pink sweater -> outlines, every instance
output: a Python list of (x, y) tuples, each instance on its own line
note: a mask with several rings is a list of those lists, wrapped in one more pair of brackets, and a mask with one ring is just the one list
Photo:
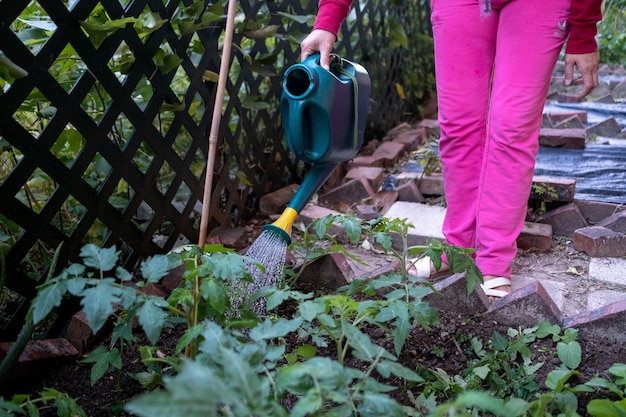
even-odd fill
[[(566, 53), (579, 54), (593, 52), (597, 50), (597, 45), (595, 40), (595, 36), (597, 32), (597, 23), (602, 19), (601, 8), (602, 0), (572, 0), (569, 21), (571, 29), (566, 48)], [(323, 29), (337, 35), (340, 27), (350, 11), (352, 0), (319, 0), (319, 9), (314, 29)]]

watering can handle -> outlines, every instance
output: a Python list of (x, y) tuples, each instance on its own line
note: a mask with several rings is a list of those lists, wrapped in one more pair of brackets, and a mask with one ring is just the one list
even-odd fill
[(353, 119), (353, 148), (357, 153), (358, 149), (357, 149), (359, 142), (359, 112), (358, 103), (359, 105), (358, 96), (358, 82), (355, 76), (343, 67), (343, 60), (340, 56), (335, 54), (331, 54), (331, 70), (335, 69), (334, 70), (350, 79), (352, 85), (353, 97), (353, 106), (354, 110)]

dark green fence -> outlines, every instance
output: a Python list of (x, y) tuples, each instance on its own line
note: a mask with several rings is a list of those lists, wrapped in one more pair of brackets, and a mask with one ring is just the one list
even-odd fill
[[(125, 267), (130, 269), (141, 259), (170, 249), (178, 242), (197, 242), (210, 129), (223, 41), (226, 5), (187, 0), (47, 0), (36, 3), (25, 0), (0, 0), (0, 260), (1, 340), (15, 339), (37, 286), (51, 272), (53, 252), (60, 247), (59, 268), (76, 259), (80, 249), (86, 243), (117, 247), (123, 256)], [(238, 3), (232, 62), (224, 105), (214, 170), (209, 229), (221, 225), (236, 225), (254, 214), (259, 196), (301, 179), (306, 168), (294, 160), (285, 144), (278, 107), (283, 69), (299, 60), (299, 41), (311, 30), (317, 1), (242, 1)], [(372, 76), (373, 92), (366, 140), (378, 136), (397, 123), (418, 118), (422, 95), (433, 88), (431, 39), (426, 1), (403, 2), (355, 1), (353, 11), (343, 27), (338, 53), (365, 66)], [(60, 334), (75, 306), (60, 309), (46, 333)]]

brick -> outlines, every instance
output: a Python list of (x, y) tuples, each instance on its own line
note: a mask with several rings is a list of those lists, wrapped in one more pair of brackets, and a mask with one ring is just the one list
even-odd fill
[(547, 114), (547, 115), (552, 124), (556, 124), (564, 120), (568, 119), (572, 117), (577, 117), (581, 123), (587, 123), (588, 119), (588, 115), (587, 111), (583, 110), (572, 110), (570, 111), (551, 112)]
[(570, 117), (562, 120), (554, 124), (553, 127), (556, 129), (584, 129), (585, 127), (578, 117), (576, 116), (570, 116)]
[(208, 237), (212, 242), (216, 241), (226, 247), (231, 248), (237, 251), (244, 249), (248, 243), (248, 237), (243, 227), (218, 226), (210, 231)]
[[(0, 392), (4, 392), (9, 389), (14, 390), (23, 385), (25, 386), (32, 385), (34, 377), (39, 378), (50, 368), (59, 366), (69, 359), (73, 359), (79, 357), (79, 351), (67, 340), (63, 338), (55, 339), (33, 340), (28, 342), (17, 361), (3, 381), (0, 385)], [(0, 343), (0, 362), (7, 355), (14, 343), (8, 342), (6, 343)]]
[(286, 207), (288, 203), (298, 190), (299, 186), (298, 184), (292, 184), (273, 192), (263, 195), (259, 200), (259, 213), (265, 216), (268, 216), (274, 214), (280, 214)]
[(375, 205), (379, 208), (379, 212), (384, 215), (389, 209), (398, 199), (398, 193), (395, 189), (391, 191), (382, 191), (375, 194), (372, 199)]
[(618, 232), (626, 234), (626, 211), (621, 211), (611, 215), (600, 221), (595, 224), (598, 226), (602, 226), (612, 230)]
[(374, 157), (371, 155), (359, 155), (348, 163), (348, 169), (353, 169), (351, 168), (361, 166), (374, 167), (382, 167), (383, 161)]
[(385, 172), (383, 168), (379, 167), (359, 166), (355, 166), (348, 170), (345, 176), (345, 181), (347, 181), (358, 178), (365, 178), (369, 182), (372, 189), (374, 190), (378, 190), (382, 184)]
[(569, 203), (548, 212), (536, 220), (537, 223), (544, 223), (552, 225), (553, 236), (557, 236), (573, 238), (575, 230), (589, 226), (575, 203)]
[(333, 253), (324, 255), (316, 259), (302, 270), (297, 283), (298, 289), (305, 292), (312, 291), (317, 291), (321, 289), (336, 290), (345, 285), (354, 278), (354, 274), (349, 265), (346, 256), (340, 253)]
[[(566, 202), (571, 202), (574, 200), (576, 180), (572, 179), (541, 176), (533, 176), (533, 186), (531, 190), (530, 198), (536, 200)], [(546, 191), (542, 193), (537, 193), (538, 188), (542, 188)]]
[(613, 88), (611, 93), (615, 99), (620, 100), (626, 99), (626, 80), (622, 81)]
[(626, 300), (621, 300), (611, 304), (564, 319), (562, 326), (564, 328), (574, 328), (578, 329), (578, 338), (582, 340), (587, 340), (592, 342), (596, 340), (607, 340), (612, 343), (618, 344), (622, 344), (626, 343)]
[(360, 178), (356, 178), (345, 183), (326, 193), (319, 196), (319, 201), (328, 204), (334, 204), (343, 203), (349, 205), (359, 203), (365, 199), (373, 196), (374, 192), (366, 179)]
[(395, 188), (398, 193), (398, 200), (412, 202), (421, 203), (425, 201), (424, 197), (420, 191), (418, 186), (415, 181), (407, 181)]
[(616, 232), (601, 226), (589, 226), (575, 231), (573, 243), (576, 250), (584, 252), (593, 257), (617, 257), (626, 255), (626, 236), (622, 233)]
[(593, 99), (594, 103), (613, 104), (615, 103), (615, 99), (614, 98), (611, 94), (607, 94), (605, 95), (594, 100)]
[(418, 127), (425, 128), (429, 137), (434, 137), (439, 138), (440, 136), (440, 126), (438, 120), (434, 119), (424, 119), (419, 122)]
[(459, 274), (455, 274), (433, 284), (435, 291), (428, 294), (423, 298), (434, 308), (443, 311), (457, 312), (469, 316), (485, 312), (489, 303), (488, 298), (480, 288), (476, 287), (472, 293), (467, 294), (467, 284), (464, 273)]
[[(304, 207), (298, 216), (297, 221), (302, 222), (305, 226), (309, 227), (313, 220), (324, 217), (328, 215), (336, 216), (342, 214), (340, 212), (323, 207), (313, 204), (309, 204)], [(344, 236), (345, 232), (343, 228), (338, 225), (333, 223), (329, 229), (328, 234), (335, 236)]]
[(85, 313), (81, 310), (72, 316), (65, 334), (65, 339), (80, 353), (90, 349), (98, 340), (110, 331), (113, 323), (113, 317), (109, 317), (105, 325), (95, 334), (93, 334), (86, 318)]
[(622, 205), (612, 203), (578, 200), (573, 201), (579, 208), (587, 222), (592, 225), (596, 224), (600, 221), (625, 209)]
[(381, 166), (387, 168), (392, 167), (397, 164), (400, 160), (405, 154), (404, 145), (392, 142), (383, 142), (374, 152), (371, 157), (375, 160), (374, 166)]
[(380, 214), (376, 208), (374, 204), (360, 204), (356, 206), (356, 215), (361, 219), (366, 221), (374, 219), (380, 217)]
[[(587, 101), (600, 102), (600, 100), (612, 95), (612, 90), (608, 83), (604, 82), (600, 82), (590, 93), (586, 98)], [(607, 101), (601, 101), (606, 102)]]
[(531, 327), (540, 322), (546, 321), (555, 324), (560, 324), (562, 320), (560, 311), (539, 281), (534, 281), (533, 283), (514, 291), (506, 297), (496, 300), (489, 309), (483, 316), (506, 326), (519, 327)]
[(162, 279), (161, 284), (163, 288), (170, 292), (179, 287), (183, 279), (183, 275), (187, 267), (184, 264), (170, 270), (166, 276)]
[(599, 136), (610, 137), (619, 135), (621, 133), (621, 129), (616, 120), (612, 115), (606, 119), (587, 128), (587, 135), (592, 136)]
[(393, 140), (393, 139), (406, 132), (409, 131), (413, 130), (413, 127), (409, 124), (405, 122), (403, 122), (389, 130), (385, 135), (383, 139), (383, 141)]
[(552, 239), (552, 226), (548, 224), (525, 222), (521, 232), (517, 239), (517, 247), (524, 250), (533, 250), (543, 252), (551, 251)]
[(409, 153), (418, 149), (422, 145), (426, 142), (427, 137), (427, 133), (426, 128), (422, 127), (413, 130), (405, 131), (401, 133), (391, 141), (394, 143), (402, 145), (405, 152)]
[(418, 183), (419, 188), (420, 192), (424, 195), (445, 195), (444, 187), (444, 183), (443, 176), (441, 173), (434, 173), (430, 175), (422, 175)]
[(539, 141), (540, 146), (553, 147), (558, 147), (574, 149), (585, 149), (585, 140), (586, 136), (585, 129), (566, 129), (544, 128), (540, 128)]

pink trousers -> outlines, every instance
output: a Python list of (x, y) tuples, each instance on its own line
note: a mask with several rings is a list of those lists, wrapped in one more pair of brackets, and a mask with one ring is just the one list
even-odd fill
[(567, 23), (570, 0), (491, 0), (491, 13), (482, 15), (478, 0), (432, 0), (432, 22), (435, 50), (435, 61), (439, 111), (438, 116), (441, 129), (440, 152), (443, 169), (447, 207), (443, 230), (447, 243), (476, 250), (476, 264), (483, 274), (510, 277), (512, 261), (517, 252), (516, 241), (525, 220), (532, 183), (542, 112), (554, 67), (569, 30)]

